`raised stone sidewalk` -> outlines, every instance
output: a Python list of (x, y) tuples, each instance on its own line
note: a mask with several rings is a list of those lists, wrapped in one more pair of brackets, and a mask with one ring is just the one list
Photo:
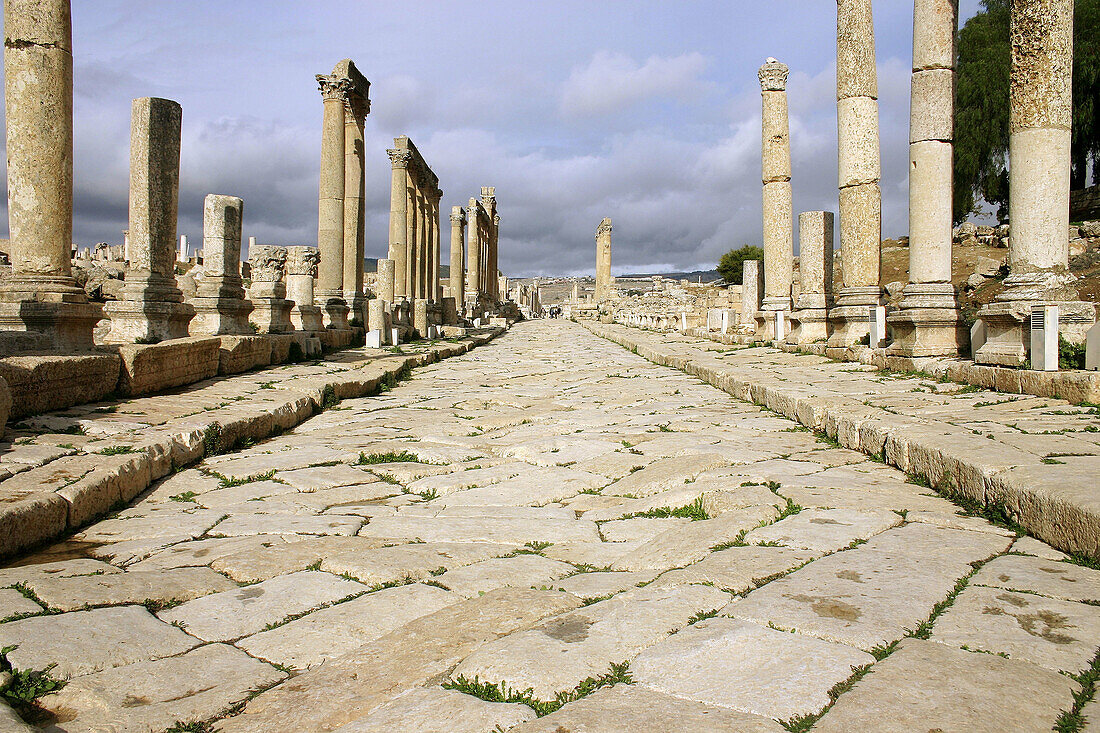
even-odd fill
[(496, 328), (451, 341), (407, 344), (396, 350), (350, 349), (328, 355), (324, 359), (209, 380), (161, 395), (90, 404), (24, 419), (10, 426), (0, 447), (0, 559), (72, 531), (132, 500), (153, 482), (200, 459), (285, 431), (339, 400), (373, 394), (411, 368), (465, 352), (494, 338), (502, 331)]
[(820, 356), (786, 352), (765, 346), (728, 345), (690, 335), (662, 333), (618, 325), (586, 323), (584, 327), (656, 363), (680, 369), (741, 399), (759, 404), (828, 436), (842, 446), (864, 452), (948, 496), (972, 502), (1023, 527), (1029, 533), (1064, 551), (1100, 558), (1100, 406), (1074, 404), (1059, 399), (993, 392), (917, 374), (889, 373), (866, 365), (832, 361)]
[[(567, 321), (522, 323), (485, 347), (421, 368), (383, 394), (341, 402), (278, 436), (214, 455), (155, 482), (128, 507), (0, 570), (0, 649), (15, 678), (0, 673), (0, 730), (212, 732), (535, 733), (685, 733), (823, 731), (908, 733), (928, 730), (1021, 733), (1081, 729), (1081, 718), (1100, 718), (1089, 682), (1100, 670), (1100, 573), (1034, 539), (962, 512), (953, 503), (858, 451), (838, 447), (783, 416), (731, 396), (678, 370), (658, 366)], [(267, 390), (260, 382), (242, 403)]]

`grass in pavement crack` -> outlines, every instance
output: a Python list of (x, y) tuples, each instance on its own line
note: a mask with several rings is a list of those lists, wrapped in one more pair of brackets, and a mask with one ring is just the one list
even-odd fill
[(689, 504), (677, 508), (661, 507), (641, 512), (637, 512), (623, 515), (619, 518), (622, 520), (638, 518), (686, 518), (695, 521), (705, 520), (710, 518), (704, 508), (702, 495)]
[(1068, 675), (1080, 685), (1080, 690), (1073, 693), (1074, 703), (1070, 709), (1062, 712), (1056, 722), (1053, 730), (1057, 733), (1076, 733), (1082, 730), (1086, 720), (1082, 713), (1083, 708), (1095, 697), (1097, 684), (1100, 679), (1100, 648), (1092, 660), (1090, 667), (1081, 673)]
[(613, 686), (617, 684), (632, 684), (633, 680), (629, 671), (629, 661), (616, 664), (612, 664), (608, 673), (599, 677), (590, 677), (584, 680), (571, 691), (558, 693), (554, 700), (544, 701), (534, 697), (533, 688), (520, 691), (509, 689), (506, 682), (495, 684), (481, 681), (476, 676), (471, 680), (461, 676), (442, 685), (445, 689), (453, 689), (489, 702), (519, 703), (524, 704), (533, 709), (538, 717), (543, 717), (556, 711), (565, 705), (580, 699), (603, 687)]

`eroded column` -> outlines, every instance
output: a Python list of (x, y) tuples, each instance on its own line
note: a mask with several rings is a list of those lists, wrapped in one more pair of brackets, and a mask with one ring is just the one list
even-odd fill
[(481, 286), (481, 226), (478, 209), (479, 204), (476, 198), (470, 198), (468, 205), (468, 240), (466, 289), (467, 287), (467, 305), (475, 311), (479, 306)]
[(156, 98), (139, 98), (132, 101), (129, 216), (129, 267), (120, 300), (109, 303), (105, 309), (111, 320), (111, 328), (106, 338), (111, 343), (151, 343), (188, 336), (188, 323), (195, 316), (195, 309), (184, 301), (175, 277), (180, 147), (183, 109), (174, 101)]
[(295, 329), (310, 332), (323, 330), (324, 326), (320, 308), (314, 306), (314, 278), (316, 277), (320, 256), (315, 248), (307, 246), (292, 246), (286, 248), (286, 298), (294, 303), (290, 311), (290, 321)]
[(394, 264), (394, 297), (409, 298), (407, 267), (408, 269), (407, 249), (409, 224), (408, 199), (408, 165), (411, 158), (411, 151), (404, 149), (389, 149), (388, 153), (392, 168), (388, 258)]
[(760, 260), (745, 260), (743, 264), (741, 299), (741, 308), (739, 320), (739, 330), (747, 334), (755, 334), (757, 330), (756, 314), (760, 310), (762, 302), (762, 289), (764, 273), (763, 264)]
[[(288, 255), (287, 248), (269, 245), (257, 245), (250, 248), (249, 259), (251, 282), (248, 292), (254, 307), (252, 318), (261, 333), (283, 333), (295, 330), (291, 320), (291, 311), (294, 303), (286, 299), (287, 289), (284, 280)], [(324, 256), (322, 252), (321, 257), (322, 264)]]
[(596, 231), (596, 267), (595, 298), (598, 304), (610, 300), (612, 287), (611, 282), (611, 244), (612, 222), (610, 218), (604, 218)]
[[(246, 299), (240, 271), (242, 239), (243, 201), (237, 197), (211, 194), (204, 199), (203, 224), (203, 278), (198, 286), (197, 295), (191, 302), (197, 313), (190, 323), (190, 335), (219, 335), (246, 334), (251, 332), (248, 317), (253, 309), (252, 303)], [(312, 279), (309, 290), (312, 296)]]
[(458, 313), (462, 313), (465, 301), (465, 260), (463, 247), (465, 214), (461, 206), (453, 206), (450, 215), (451, 228), (450, 249), (450, 291), (455, 300), (455, 306)]
[(322, 310), (326, 327), (343, 329), (348, 327), (347, 318), (349, 309), (343, 297), (343, 274), (345, 219), (344, 214), (345, 179), (345, 101), (351, 87), (350, 80), (335, 75), (316, 75), (324, 103), (322, 134), (319, 199), (318, 247), (321, 256), (315, 299)]
[[(790, 311), (793, 274), (793, 237), (790, 144), (786, 84), (789, 69), (786, 65), (770, 58), (758, 71), (762, 94), (762, 164), (763, 196), (763, 234), (765, 277), (765, 293), (762, 305), (764, 311)], [(765, 338), (770, 338), (772, 319), (765, 319)]]
[(377, 269), (379, 290), (378, 297), (384, 300), (390, 305), (394, 302), (396, 286), (395, 265), (393, 259), (379, 259)]
[(883, 292), (880, 283), (881, 214), (880, 165), (876, 62), (871, 0), (838, 0), (837, 19), (837, 98), (839, 161), (839, 206), (843, 285), (837, 295), (836, 305), (830, 314), (832, 329), (829, 346), (848, 347), (869, 333), (868, 308), (881, 305)]
[(806, 344), (825, 340), (828, 336), (827, 323), (827, 310), (832, 305), (834, 217), (832, 212), (822, 211), (802, 212), (799, 216), (799, 224), (801, 288), (792, 320), (797, 322), (787, 340), (791, 343)]
[(345, 110), (344, 203), (342, 285), (343, 297), (353, 317), (362, 314), (364, 301), (363, 284), (363, 265), (365, 250), (365, 219), (363, 203), (364, 191), (364, 127), (367, 107), (365, 101), (358, 95), (349, 93)]

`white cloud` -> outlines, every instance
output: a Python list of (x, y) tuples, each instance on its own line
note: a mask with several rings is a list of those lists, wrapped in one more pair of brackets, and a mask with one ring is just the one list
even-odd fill
[(649, 98), (671, 96), (682, 101), (697, 96), (707, 86), (698, 78), (706, 66), (706, 58), (696, 51), (673, 57), (652, 56), (640, 65), (628, 55), (599, 50), (586, 67), (575, 67), (562, 87), (561, 110), (566, 116), (583, 117), (614, 113)]

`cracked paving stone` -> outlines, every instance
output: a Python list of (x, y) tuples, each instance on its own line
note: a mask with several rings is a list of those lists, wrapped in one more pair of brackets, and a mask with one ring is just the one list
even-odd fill
[(179, 654), (197, 646), (200, 642), (177, 628), (158, 620), (141, 606), (124, 606), (35, 617), (0, 625), (0, 648), (16, 646), (7, 656), (13, 668), (23, 670), (42, 670), (54, 663), (53, 675), (62, 679)]
[(264, 582), (202, 597), (161, 612), (158, 617), (169, 623), (180, 623), (188, 633), (206, 641), (228, 641), (261, 631), (265, 626), (282, 622), (286, 617), (305, 612), (325, 604), (330, 604), (367, 590), (367, 586), (320, 571), (303, 571), (273, 578)]
[(747, 546), (727, 549), (713, 552), (700, 561), (681, 569), (669, 571), (659, 576), (653, 583), (658, 587), (667, 587), (692, 583), (707, 584), (735, 594), (747, 592), (765, 581), (793, 570), (818, 557), (820, 553), (796, 548)]
[(905, 638), (890, 656), (874, 665), (871, 672), (856, 683), (814, 726), (815, 733), (850, 733), (854, 731), (875, 731), (879, 733), (911, 733), (915, 731), (965, 731), (969, 733), (1028, 733), (1051, 730), (1061, 711), (1073, 706), (1072, 693), (1079, 688), (1071, 678), (1029, 663), (955, 649), (929, 641)]
[(160, 603), (181, 602), (236, 587), (236, 583), (208, 568), (187, 567), (170, 570), (156, 571), (130, 571), (119, 573), (58, 578), (40, 578), (27, 581), (26, 586), (52, 610), (73, 611), (89, 606), (121, 605), (152, 601)]
[(393, 733), (398, 730), (407, 733), (482, 733), (495, 730), (507, 730), (537, 717), (535, 712), (524, 705), (515, 703), (495, 703), (487, 702), (460, 692), (439, 687), (428, 687), (411, 690), (383, 705), (364, 718), (336, 729), (338, 733)]
[(576, 568), (569, 564), (536, 555), (525, 554), (510, 558), (496, 558), (450, 570), (433, 579), (455, 593), (468, 598), (502, 587), (538, 587), (555, 585), (554, 581), (576, 572)]
[(781, 632), (736, 619), (714, 618), (697, 622), (644, 651), (630, 664), (635, 683), (678, 697), (780, 720), (817, 713), (830, 702), (828, 693), (835, 685), (848, 679), (855, 668), (874, 663), (875, 657), (847, 646), (801, 635)]
[(718, 608), (729, 599), (729, 594), (704, 586), (684, 586), (670, 589), (639, 588), (555, 618), (534, 629), (513, 635), (487, 645), (466, 658), (452, 673), (453, 678), (462, 677), (496, 683), (505, 682), (509, 688), (522, 690), (532, 688), (534, 696), (541, 700), (553, 700), (558, 693), (570, 691), (584, 679), (605, 674), (612, 664), (630, 660), (642, 650), (663, 639), (670, 630), (682, 627), (696, 614)]
[(556, 520), (501, 518), (488, 513), (482, 517), (408, 517), (402, 516), (380, 517), (372, 521), (360, 530), (359, 535), (395, 541), (454, 542), (480, 542), (522, 545), (528, 542), (550, 542), (554, 543), (599, 541), (598, 528), (594, 522), (583, 520)]
[(629, 474), (604, 489), (607, 495), (646, 497), (683, 485), (707, 470), (729, 465), (729, 461), (719, 454), (701, 454), (663, 458), (650, 463), (640, 470)]
[(768, 526), (748, 532), (743, 540), (749, 544), (760, 544), (766, 542), (776, 542), (784, 546), (818, 551), (824, 553), (834, 552), (848, 546), (855, 540), (863, 540), (900, 524), (902, 520), (899, 515), (891, 511), (844, 510), (840, 509), (808, 509)]
[(373, 483), (377, 481), (377, 477), (373, 474), (361, 469), (344, 464), (332, 466), (319, 466), (278, 472), (277, 477), (294, 488), (304, 491), (310, 491), (350, 485)]
[(26, 597), (18, 590), (11, 588), (0, 589), (0, 621), (14, 616), (43, 613), (45, 609), (32, 600)]
[(328, 572), (351, 576), (368, 585), (386, 584), (408, 580), (423, 580), (429, 578), (433, 572), (443, 571), (510, 554), (515, 547), (490, 543), (442, 543), (412, 543), (366, 550), (334, 554), (323, 559), (321, 567)]
[(365, 519), (356, 515), (315, 515), (269, 514), (251, 513), (253, 514), (235, 514), (221, 522), (212, 529), (213, 534), (228, 536), (265, 535), (287, 535), (294, 534), (354, 536), (363, 525)]
[(1070, 563), (1015, 555), (1006, 555), (994, 559), (984, 565), (971, 579), (971, 584), (1029, 592), (1070, 601), (1094, 601), (1100, 603), (1100, 571)]
[(997, 588), (970, 586), (957, 595), (954, 604), (935, 622), (931, 639), (953, 646), (965, 646), (973, 650), (1007, 654), (1011, 658), (1029, 661), (1052, 670), (1077, 673), (1088, 667), (1096, 653), (1100, 632), (1100, 607), (1081, 603), (1048, 598), (1031, 593), (1019, 593)]
[(0, 587), (10, 586), (20, 583), (27, 583), (37, 579), (50, 578), (64, 578), (83, 575), (93, 575), (111, 573), (119, 573), (123, 570), (108, 563), (88, 558), (81, 558), (69, 560), (23, 565), (6, 568), (0, 568)]

